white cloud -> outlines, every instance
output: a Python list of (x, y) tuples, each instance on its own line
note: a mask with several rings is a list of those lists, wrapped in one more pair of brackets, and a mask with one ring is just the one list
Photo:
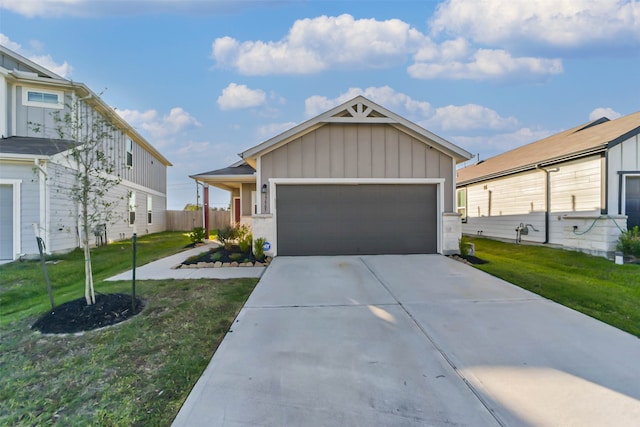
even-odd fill
[(217, 102), (219, 106), (222, 110), (241, 109), (246, 108), (257, 107), (265, 103), (267, 97), (264, 91), (257, 89), (251, 89), (244, 85), (239, 85), (235, 83), (230, 83), (227, 87), (223, 89), (222, 94), (218, 97)]
[(532, 129), (528, 127), (523, 127), (512, 132), (502, 133), (486, 136), (451, 136), (447, 139), (476, 155), (480, 155), (480, 160), (485, 160), (490, 157), (503, 153), (529, 143), (534, 142), (558, 132), (541, 129)]
[[(64, 63), (60, 64), (54, 61), (50, 55), (41, 55), (33, 54), (29, 51), (24, 49), (20, 44), (12, 41), (4, 34), (0, 33), (0, 44), (16, 52), (37, 64), (64, 78), (69, 78), (73, 72), (73, 67), (65, 61)], [(30, 42), (33, 47), (39, 50), (43, 49), (43, 44), (40, 42), (35, 40)]]
[(166, 139), (175, 136), (185, 129), (196, 126), (202, 126), (199, 122), (181, 107), (173, 107), (169, 113), (161, 117), (156, 110), (149, 110), (141, 112), (136, 110), (115, 110), (119, 115), (133, 127), (143, 134), (151, 139), (151, 143), (157, 146), (162, 146)]
[(284, 74), (304, 74), (315, 73), (331, 68), (382, 68), (404, 62), (408, 54), (415, 52), (425, 40), (425, 36), (408, 24), (398, 19), (380, 21), (373, 19), (356, 19), (347, 13), (336, 17), (323, 16), (298, 20), (294, 22), (287, 35), (279, 41), (250, 41), (240, 42), (230, 37), (217, 38), (212, 44), (212, 56), (220, 66), (235, 68), (242, 74), (251, 75)]
[(67, 15), (81, 17), (98, 16), (133, 15), (149, 14), (150, 7), (154, 13), (171, 13), (196, 14), (200, 16), (207, 14), (217, 15), (230, 13), (249, 8), (265, 6), (272, 2), (258, 1), (216, 0), (137, 0), (115, 1), (80, 0), (0, 0), (0, 9), (5, 9), (29, 17), (46, 17)]
[(291, 122), (286, 122), (284, 123), (274, 123), (262, 126), (257, 129), (257, 137), (262, 140), (265, 140), (280, 134), (280, 133), (284, 132), (297, 125), (299, 123)]
[(347, 91), (332, 99), (322, 96), (311, 96), (305, 100), (305, 114), (308, 116), (314, 116), (320, 114), (357, 96), (361, 95), (393, 111), (401, 110), (414, 116), (424, 117), (432, 112), (432, 106), (427, 102), (414, 100), (410, 96), (396, 91), (388, 86), (370, 87), (365, 89), (357, 88), (349, 88)]
[(514, 129), (518, 124), (518, 120), (513, 117), (502, 117), (496, 111), (480, 105), (474, 104), (469, 104), (460, 106), (451, 105), (437, 108), (432, 116), (426, 121), (430, 125), (446, 131), (454, 130), (463, 131), (478, 129), (486, 129), (495, 130)]
[[(455, 54), (463, 54), (467, 49), (459, 49), (455, 51), (445, 52), (441, 61), (423, 62), (418, 62), (408, 67), (408, 72), (412, 77), (422, 79), (433, 79), (437, 78), (482, 80), (489, 79), (501, 79), (534, 80), (548, 76), (563, 73), (562, 61), (558, 59), (551, 59), (531, 57), (513, 57), (507, 51), (501, 50), (479, 49), (469, 56), (458, 61)], [(445, 54), (449, 58), (444, 58)]]
[(305, 99), (305, 113), (308, 117), (320, 114), (357, 96), (362, 95), (392, 111), (432, 130), (442, 131), (497, 130), (515, 129), (519, 124), (518, 120), (513, 117), (502, 117), (496, 111), (480, 105), (472, 104), (457, 106), (451, 105), (435, 108), (428, 102), (413, 99), (409, 95), (399, 92), (388, 86), (383, 87), (351, 88), (334, 99), (316, 95)]
[(634, 0), (530, 0), (524, 1), (502, 0), (447, 0), (439, 5), (430, 24), (434, 34), (446, 34), (466, 37), (478, 43), (508, 46), (515, 45), (525, 42), (554, 47), (571, 48), (602, 44), (625, 46), (638, 46), (640, 42), (640, 4)]
[(589, 115), (589, 120), (596, 120), (603, 117), (606, 117), (611, 120), (621, 117), (621, 114), (617, 112), (611, 108), (607, 107), (601, 107), (593, 110)]

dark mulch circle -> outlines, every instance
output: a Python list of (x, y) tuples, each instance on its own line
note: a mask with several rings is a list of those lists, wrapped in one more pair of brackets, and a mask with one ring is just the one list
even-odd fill
[(472, 264), (485, 264), (489, 262), (481, 259), (472, 255), (467, 255), (462, 257)]
[(144, 304), (140, 298), (136, 298), (135, 311), (132, 307), (131, 295), (118, 293), (114, 294), (96, 294), (96, 303), (88, 306), (84, 297), (66, 303), (56, 307), (54, 311), (42, 316), (30, 327), (41, 332), (54, 334), (63, 333), (74, 333), (91, 330), (119, 323), (134, 316), (142, 311)]

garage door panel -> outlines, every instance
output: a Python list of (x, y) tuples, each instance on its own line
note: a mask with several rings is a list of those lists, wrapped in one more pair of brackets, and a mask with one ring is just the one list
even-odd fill
[(435, 185), (395, 185), (365, 184), (361, 185), (278, 185), (276, 192), (278, 239), (278, 253), (282, 255), (328, 255), (373, 254), (431, 253), (437, 252), (437, 193)]

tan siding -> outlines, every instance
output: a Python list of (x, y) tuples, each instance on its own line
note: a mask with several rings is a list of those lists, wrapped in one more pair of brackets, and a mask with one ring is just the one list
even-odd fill
[(385, 177), (396, 177), (400, 176), (399, 167), (399, 131), (394, 128), (388, 127), (385, 130), (385, 143), (386, 149), (385, 153), (386, 157), (385, 162)]
[(399, 178), (411, 178), (413, 174), (412, 173), (412, 159), (411, 157), (412, 153), (412, 142), (411, 138), (407, 135), (403, 133), (399, 133)]
[(384, 128), (376, 127), (371, 135), (371, 158), (372, 172), (371, 176), (374, 178), (383, 178), (386, 176), (385, 161), (385, 135)]
[(270, 178), (445, 178), (444, 211), (453, 211), (453, 193), (449, 189), (453, 189), (454, 181), (453, 161), (451, 157), (388, 125), (376, 124), (330, 124), (309, 133), (262, 156), (261, 163), (262, 182), (267, 183)]
[(358, 135), (357, 144), (358, 150), (357, 171), (357, 178), (370, 178), (372, 175), (372, 131), (371, 126), (363, 125), (358, 125)]
[(287, 156), (288, 160), (287, 169), (288, 167), (287, 174), (288, 177), (303, 177), (303, 162), (302, 143), (301, 139), (297, 139), (282, 148), (287, 151)]
[(307, 178), (312, 178), (316, 176), (316, 172), (315, 168), (316, 162), (315, 138), (316, 132), (312, 132), (307, 134), (302, 137), (302, 177)]
[(338, 126), (329, 126), (330, 136), (330, 171), (330, 178), (342, 178), (345, 176), (344, 159), (344, 135), (343, 128)]
[(344, 159), (345, 177), (350, 178), (358, 178), (358, 161), (357, 126), (353, 125), (347, 125), (344, 129), (344, 146), (345, 154)]
[(316, 132), (316, 174), (319, 176), (331, 176), (331, 142), (330, 138), (331, 134), (328, 127), (321, 127)]
[(426, 176), (426, 154), (427, 146), (420, 142), (414, 140), (412, 144), (412, 176), (415, 178), (421, 178)]

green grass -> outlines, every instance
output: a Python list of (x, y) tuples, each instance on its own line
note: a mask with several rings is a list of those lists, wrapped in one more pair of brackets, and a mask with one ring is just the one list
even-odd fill
[[(26, 315), (41, 313), (50, 308), (43, 272), (38, 260), (8, 263), (0, 267), (0, 327)], [(57, 305), (84, 296), (84, 266), (82, 250), (78, 249), (68, 254), (48, 257), (47, 269), (54, 293), (54, 298)], [(103, 292), (107, 282), (99, 283), (104, 279), (132, 268), (132, 242), (129, 240), (91, 249), (93, 275), (96, 292)], [(137, 239), (137, 266), (183, 250), (190, 242), (188, 233), (172, 232), (166, 232), (142, 236)]]
[(635, 335), (640, 337), (640, 265), (617, 265), (609, 260), (576, 252), (546, 247), (527, 245), (518, 245), (473, 237), (472, 241), (475, 245), (475, 256), (490, 262), (486, 264), (477, 264), (475, 267), (500, 278)]
[[(43, 335), (29, 330), (38, 315), (48, 311), (48, 299), (38, 262), (17, 262), (0, 267), (0, 292), (2, 304), (0, 308), (0, 371), (3, 377), (0, 383), (0, 425), (23, 426), (38, 425), (161, 426), (170, 424), (256, 283), (257, 279), (137, 281), (137, 294), (145, 300), (146, 306), (142, 313), (127, 321), (115, 326), (78, 335)], [(96, 290), (105, 293), (130, 291), (131, 282), (99, 282), (104, 278), (130, 268), (131, 256), (130, 241), (95, 249), (92, 255), (96, 280)], [(63, 261), (49, 266), (57, 304), (83, 296), (82, 253), (73, 253), (59, 258)], [(140, 237), (138, 249), (139, 264), (181, 250), (189, 237), (175, 232)]]

